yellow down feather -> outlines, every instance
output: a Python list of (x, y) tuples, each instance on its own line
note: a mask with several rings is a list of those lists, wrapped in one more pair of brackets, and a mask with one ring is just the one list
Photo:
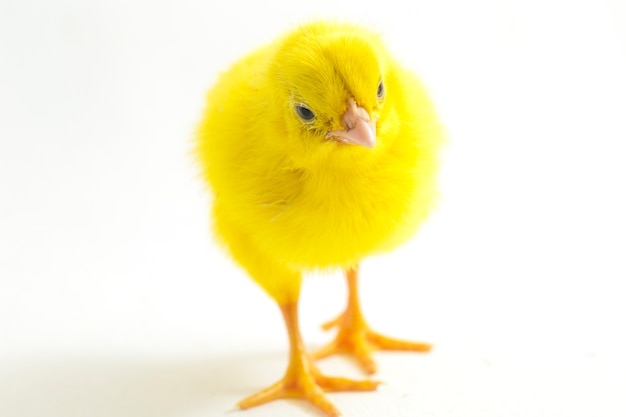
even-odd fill
[[(434, 179), (437, 168), (436, 154), (441, 141), (441, 132), (428, 97), (415, 76), (406, 70), (388, 54), (379, 36), (359, 26), (344, 23), (317, 22), (304, 25), (242, 59), (221, 75), (208, 95), (206, 107), (198, 133), (196, 150), (205, 178), (214, 192), (213, 215), (215, 233), (237, 262), (279, 303), (297, 297), (302, 273), (317, 269), (350, 268), (369, 255), (394, 248), (411, 236), (430, 210), (435, 198)], [(376, 145), (372, 148), (335, 142), (326, 138), (328, 131), (342, 128), (341, 119), (350, 96), (376, 120)], [(304, 104), (315, 113), (313, 122), (304, 122), (293, 109), (296, 104)], [(384, 86), (384, 98), (380, 99), (376, 91), (382, 79)]]

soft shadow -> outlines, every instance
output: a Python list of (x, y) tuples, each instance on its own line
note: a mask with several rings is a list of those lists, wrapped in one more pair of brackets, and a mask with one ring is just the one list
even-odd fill
[(161, 359), (149, 359), (126, 357), (84, 357), (50, 358), (31, 360), (22, 358), (18, 361), (0, 364), (0, 416), (23, 417), (88, 417), (177, 417), (191, 415), (209, 415), (224, 414), (233, 409), (236, 402), (279, 377), (283, 371), (285, 355), (279, 352), (267, 354), (223, 355), (203, 358)]

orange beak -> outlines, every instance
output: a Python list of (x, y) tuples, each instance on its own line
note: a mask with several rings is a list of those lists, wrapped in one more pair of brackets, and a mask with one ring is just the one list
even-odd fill
[(326, 138), (335, 140), (341, 143), (351, 144), (363, 146), (367, 148), (374, 148), (376, 141), (376, 120), (371, 120), (369, 115), (365, 109), (358, 106), (353, 98), (349, 98), (347, 108), (341, 119), (345, 129), (330, 131), (326, 136)]

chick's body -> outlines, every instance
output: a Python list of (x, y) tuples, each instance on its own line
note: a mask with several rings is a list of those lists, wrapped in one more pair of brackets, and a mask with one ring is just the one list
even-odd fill
[[(416, 79), (385, 55), (378, 56), (381, 62), (373, 68), (357, 68), (341, 77), (342, 81), (360, 77), (358, 71), (370, 71), (380, 78), (379, 65), (385, 69), (384, 79), (386, 95), (377, 124), (377, 145), (372, 149), (329, 141), (317, 142), (298, 126), (294, 129), (290, 126), (297, 117), (292, 108), (293, 94), (286, 79), (299, 75), (276, 72), (283, 66), (275, 60), (289, 58), (299, 52), (313, 55), (313, 62), (299, 64), (314, 66), (318, 72), (326, 65), (335, 69), (334, 60), (349, 60), (351, 55), (362, 55), (362, 42), (379, 47), (377, 38), (359, 28), (330, 25), (311, 28), (299, 38), (303, 49), (283, 51), (289, 38), (254, 53), (241, 61), (222, 76), (208, 97), (208, 106), (200, 133), (199, 151), (209, 181), (215, 193), (214, 218), (217, 233), (243, 267), (252, 268), (260, 259), (246, 259), (249, 252), (265, 256), (285, 268), (297, 272), (307, 269), (350, 266), (371, 253), (392, 247), (411, 235), (432, 204), (434, 193), (435, 153), (439, 137), (436, 123), (429, 104)], [(324, 53), (341, 41), (345, 42), (343, 55), (319, 63), (317, 51)], [(325, 95), (323, 75), (312, 81), (314, 94)], [(339, 100), (338, 113), (343, 110), (350, 91), (347, 85), (346, 97)], [(253, 276), (258, 281), (276, 279), (270, 276)], [(296, 56), (291, 59), (308, 59)]]
[[(330, 268), (355, 269), (361, 259), (376, 252), (390, 249), (408, 238), (427, 214), (433, 202), (437, 151), (440, 135), (430, 104), (417, 79), (390, 57), (376, 35), (360, 27), (344, 24), (321, 22), (304, 26), (244, 58), (223, 74), (208, 95), (207, 106), (199, 132), (197, 150), (207, 180), (214, 192), (213, 218), (216, 234), (238, 263), (282, 306), (297, 301), (301, 274), (309, 270)], [(375, 145), (352, 137), (367, 123), (375, 133)]]

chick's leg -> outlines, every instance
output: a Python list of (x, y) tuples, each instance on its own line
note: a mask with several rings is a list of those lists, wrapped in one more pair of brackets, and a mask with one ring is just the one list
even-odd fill
[(348, 287), (348, 303), (345, 311), (337, 318), (323, 325), (323, 329), (328, 330), (334, 327), (338, 327), (338, 333), (332, 342), (313, 354), (314, 359), (320, 359), (338, 353), (351, 353), (369, 375), (376, 372), (377, 368), (372, 356), (373, 350), (392, 350), (426, 352), (431, 351), (431, 345), (423, 343), (418, 343), (389, 338), (371, 330), (365, 320), (361, 311), (357, 289), (358, 269), (354, 268), (346, 272)]
[(372, 381), (355, 381), (344, 378), (329, 377), (322, 375), (305, 350), (298, 326), (297, 300), (279, 304), (283, 315), (289, 336), (290, 350), (289, 365), (283, 378), (273, 385), (245, 399), (238, 403), (239, 408), (245, 409), (281, 398), (300, 398), (308, 401), (327, 415), (332, 417), (339, 416), (339, 412), (325, 396), (323, 391), (363, 391), (376, 389), (378, 382)]

